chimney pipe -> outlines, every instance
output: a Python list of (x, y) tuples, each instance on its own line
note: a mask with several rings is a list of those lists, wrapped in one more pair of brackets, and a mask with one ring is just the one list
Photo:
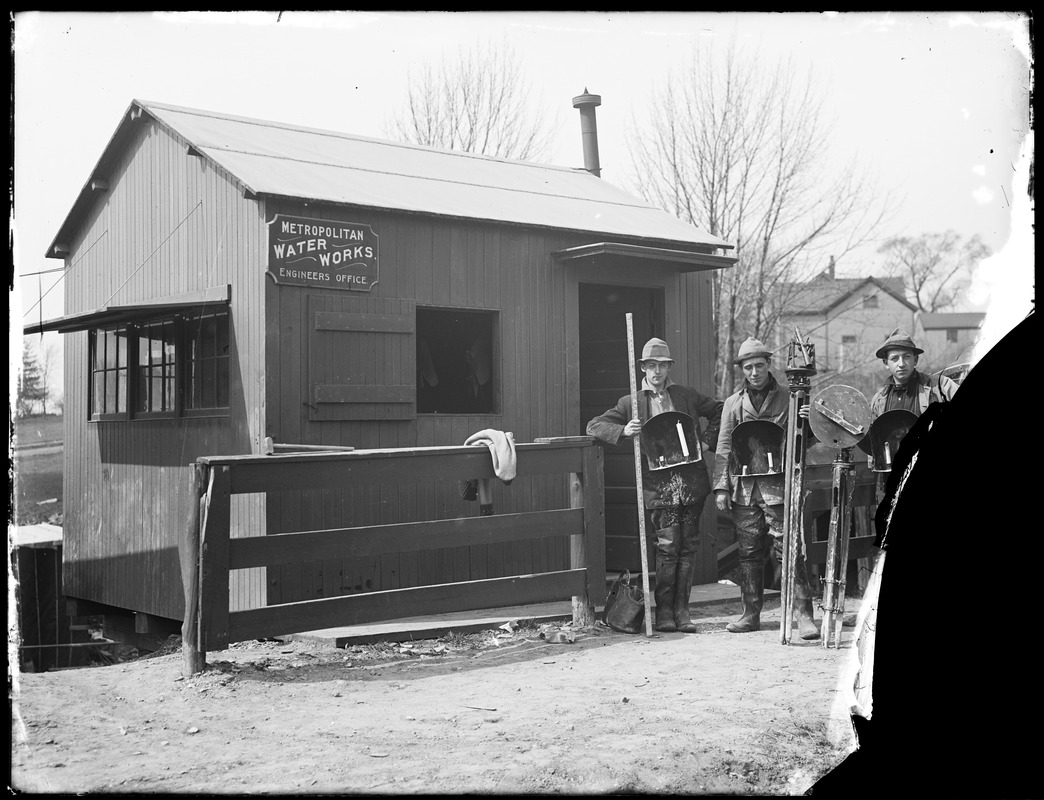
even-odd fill
[(597, 136), (597, 127), (595, 113), (595, 108), (601, 104), (601, 96), (590, 94), (585, 86), (584, 94), (573, 98), (572, 105), (580, 110), (581, 120), (581, 128), (584, 157), (584, 168), (595, 176), (600, 178), (600, 169)]

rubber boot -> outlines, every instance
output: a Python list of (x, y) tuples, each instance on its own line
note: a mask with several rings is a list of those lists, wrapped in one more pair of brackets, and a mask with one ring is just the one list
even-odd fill
[(760, 630), (760, 615), (763, 605), (764, 581), (764, 568), (760, 561), (756, 563), (741, 562), (740, 586), (743, 611), (740, 619), (726, 626), (726, 630), (731, 633), (746, 633)]
[(694, 567), (695, 555), (682, 557), (679, 561), (676, 573), (674, 600), (674, 622), (678, 631), (686, 633), (697, 633), (697, 627), (690, 618), (689, 603)]
[[(654, 629), (663, 632), (673, 632), (677, 630), (674, 615), (675, 586), (678, 567), (678, 561), (676, 557), (670, 557), (657, 549), (656, 558), (656, 578), (654, 594), (655, 604), (655, 614)], [(658, 543), (668, 542), (677, 547), (677, 538), (681, 533), (678, 525), (670, 528), (657, 530)]]
[(796, 605), (799, 628), (799, 635), (802, 640), (815, 640), (820, 638), (820, 632), (813, 618), (813, 603), (812, 599), (800, 599)]
[(820, 638), (820, 632), (814, 620), (813, 611), (813, 601), (808, 580), (805, 561), (802, 557), (796, 564), (795, 583), (795, 608), (798, 620), (798, 634), (802, 640), (815, 640)]

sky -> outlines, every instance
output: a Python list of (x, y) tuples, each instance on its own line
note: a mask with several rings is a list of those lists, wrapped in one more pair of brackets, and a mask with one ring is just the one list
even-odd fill
[[(570, 100), (587, 90), (603, 98), (597, 114), (602, 178), (627, 190), (634, 187), (627, 133), (640, 132), (653, 95), (686, 63), (694, 46), (722, 48), (732, 42), (770, 68), (784, 58), (816, 82), (832, 125), (831, 146), (823, 157), (825, 173), (854, 160), (894, 202), (895, 212), (881, 237), (953, 230), (966, 239), (978, 234), (996, 255), (981, 267), (963, 308), (989, 311), (1003, 300), (1013, 305), (991, 335), (998, 339), (1028, 311), (1032, 288), (1032, 238), (1026, 190), (1032, 134), (1029, 130), (1029, 43), (1026, 17), (1005, 13), (835, 13), (379, 12), (82, 12), (23, 12), (14, 16), (14, 256), (10, 348), (12, 363), (21, 361), (21, 322), (63, 314), (61, 273), (33, 274), (63, 266), (43, 256), (131, 101), (139, 99), (381, 138), (405, 98), (410, 79), (424, 65), (482, 44), (508, 42), (521, 59), (537, 111), (554, 122), (556, 136), (546, 161), (564, 166), (583, 167), (579, 117)], [(837, 265), (839, 275), (881, 274), (880, 257), (872, 245), (845, 256)]]

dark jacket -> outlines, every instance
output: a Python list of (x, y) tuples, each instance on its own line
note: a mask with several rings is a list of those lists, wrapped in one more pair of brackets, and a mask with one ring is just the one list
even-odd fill
[[(911, 379), (916, 378), (918, 384), (917, 389), (917, 395), (918, 401), (914, 413), (918, 416), (924, 413), (930, 403), (951, 401), (958, 387), (956, 383), (948, 377), (940, 375), (938, 381), (933, 382), (931, 376), (918, 372)], [(870, 402), (872, 420), (876, 419), (884, 413), (887, 401), (885, 390), (892, 379), (873, 396)]]
[(713, 486), (714, 490), (728, 490), (732, 502), (742, 505), (750, 505), (755, 484), (766, 501), (770, 505), (783, 503), (784, 487), (784, 474), (756, 477), (733, 476), (730, 470), (730, 458), (732, 450), (732, 433), (740, 423), (755, 420), (769, 420), (779, 425), (785, 430), (788, 418), (790, 398), (788, 388), (775, 380), (775, 385), (768, 393), (759, 409), (755, 409), (748, 393), (748, 386), (745, 381), (740, 390), (725, 400), (716, 452)]
[[(708, 461), (717, 441), (723, 405), (721, 401), (706, 396), (690, 387), (672, 383), (666, 388), (675, 410), (689, 415), (699, 426), (699, 418), (703, 417), (709, 422), (701, 437), (704, 461)], [(670, 469), (650, 471), (643, 447), (642, 460), (643, 482), (647, 491), (658, 492), (657, 487), (673, 473), (683, 475), (691, 490), (688, 495), (704, 499), (710, 492), (709, 466), (701, 463), (683, 465)], [(586, 433), (608, 444), (618, 444), (625, 426), (632, 417), (631, 395), (620, 397), (615, 407), (596, 417), (587, 424)], [(638, 418), (644, 424), (650, 417), (650, 391), (641, 389), (638, 393)]]

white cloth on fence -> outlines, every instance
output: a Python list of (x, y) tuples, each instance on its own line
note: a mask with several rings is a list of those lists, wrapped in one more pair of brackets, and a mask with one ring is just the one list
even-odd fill
[(484, 429), (468, 437), (464, 444), (468, 446), (487, 446), (491, 454), (495, 475), (503, 481), (505, 485), (510, 485), (516, 474), (517, 463), (513, 433), (491, 429)]
[[(490, 451), (495, 475), (503, 481), (505, 485), (510, 485), (516, 474), (516, 458), (513, 433), (491, 429), (484, 429), (468, 437), (465, 446), (487, 446)], [(491, 508), (492, 498), (491, 479), (483, 478), (460, 482), (460, 495), (467, 500), (479, 500), (481, 505)]]

